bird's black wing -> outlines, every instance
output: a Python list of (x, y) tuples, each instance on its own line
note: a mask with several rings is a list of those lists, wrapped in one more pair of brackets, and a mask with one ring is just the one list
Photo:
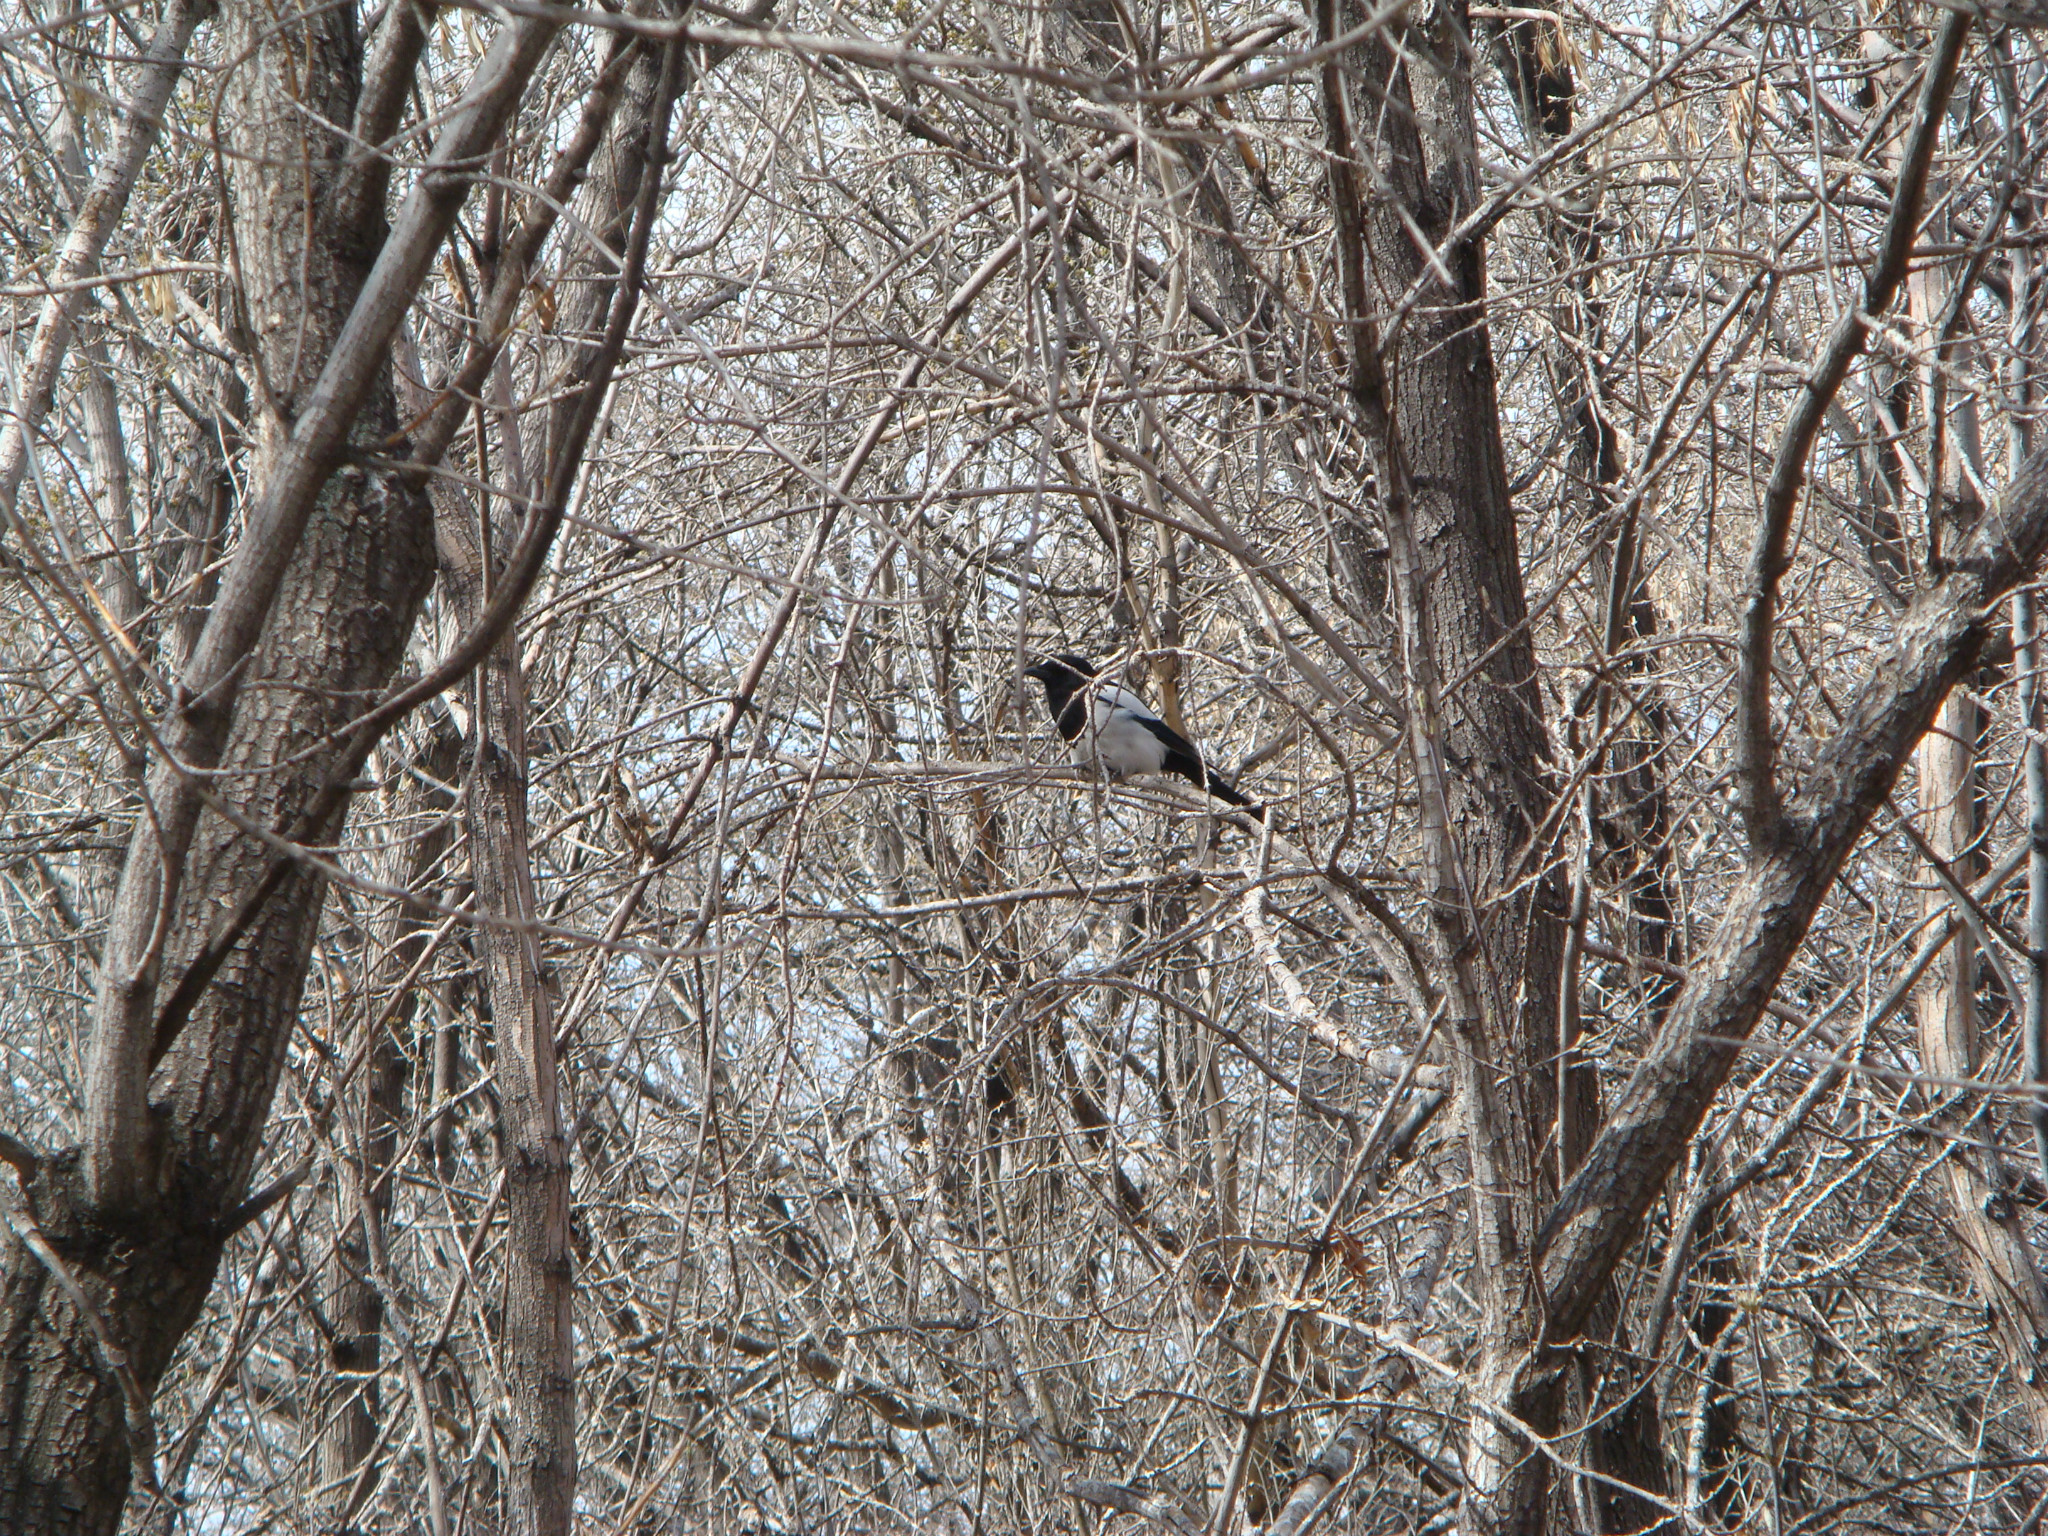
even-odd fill
[(1206, 782), (1206, 770), (1194, 746), (1163, 720), (1149, 713), (1126, 709), (1127, 716), (1147, 730), (1167, 749), (1161, 771), (1177, 774), (1189, 779), (1199, 787)]
[(1146, 714), (1131, 712), (1133, 717), (1148, 730), (1165, 746), (1167, 755), (1162, 766), (1163, 771), (1179, 775), (1230, 805), (1251, 808), (1255, 802), (1208, 767), (1192, 744), (1162, 719)]

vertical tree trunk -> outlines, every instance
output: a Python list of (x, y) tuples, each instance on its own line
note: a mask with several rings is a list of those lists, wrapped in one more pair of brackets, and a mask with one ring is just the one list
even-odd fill
[[(559, 1096), (553, 991), (542, 952), (529, 849), (526, 810), (526, 700), (516, 634), (507, 634), (475, 676), (467, 823), (480, 918), (477, 946), (493, 1019), (506, 1170), (507, 1243), (502, 1353), (511, 1412), (504, 1483), (510, 1530), (518, 1536), (562, 1536), (569, 1530), (576, 1480), (573, 1307), (568, 1151)], [(458, 598), (455, 607), (468, 625), (482, 605)], [(452, 542), (444, 522), (443, 550)]]
[[(555, 1044), (556, 992), (541, 942), (527, 819), (527, 703), (517, 630), (508, 628), (475, 675), (466, 817), (481, 925), (476, 941), (495, 1034), (508, 1224), (502, 1358), (509, 1404), (508, 1466), (500, 1474), (508, 1528), (516, 1536), (567, 1536), (573, 1516), (578, 1471), (569, 1153)], [(527, 469), (516, 416), (505, 411), (499, 422), (508, 497), (477, 510), (447, 481), (435, 486), (443, 578), (459, 629), (476, 627), (503, 578), (512, 509), (539, 508), (525, 518), (519, 543), (532, 539), (540, 517), (560, 517), (633, 312), (665, 156), (668, 118), (682, 84), (681, 47), (638, 47), (579, 211), (594, 240), (572, 256), (559, 330), (567, 356), (537, 464)], [(506, 549), (493, 549), (491, 514), (503, 510)], [(623, 273), (609, 261), (612, 252), (626, 253)]]
[[(2048, 1296), (2004, 1167), (1995, 1100), (1965, 1100), (1949, 1107), (1940, 1122), (1958, 1140), (1942, 1168), (1960, 1255), (2035, 1426), (2037, 1438), (2048, 1439), (2048, 1363), (2041, 1352), (2048, 1337)], [(1926, 360), (1917, 370), (1922, 473), (1928, 491), (1924, 516), (1928, 568), (1944, 569), (1944, 552), (1983, 513), (1974, 485), (1982, 481), (1983, 454), (1974, 400), (1965, 396), (1950, 405), (1947, 373), (1965, 349), (1945, 330), (1956, 284), (1948, 269), (1930, 262), (1907, 276), (1908, 316)], [(1933, 855), (1947, 862), (1955, 878), (1968, 887), (1985, 873), (1980, 804), (1984, 790), (1978, 760), (1986, 720), (1976, 700), (1961, 692), (1948, 699), (1918, 754), (1922, 832)], [(1980, 1072), (1978, 981), (1981, 959), (1968, 923), (1960, 923), (1945, 952), (1934, 960), (1914, 1000), (1922, 1063), (1937, 1076), (1969, 1081)], [(1953, 239), (1938, 183), (1930, 188), (1929, 240)], [(1931, 916), (1945, 915), (1954, 898), (1936, 881), (1923, 898)], [(2008, 997), (2017, 1025), (2027, 1027), (2023, 997)], [(2022, 754), (2031, 762), (2040, 748), (2030, 741)]]
[[(425, 907), (405, 901), (376, 935), (386, 946), (368, 997), (390, 999), (363, 1023), (374, 1030), (360, 1077), (343, 1088), (343, 1125), (336, 1140), (354, 1156), (355, 1168), (342, 1190), (327, 1266), (327, 1314), (336, 1329), (329, 1349), (335, 1374), (314, 1466), (336, 1529), (347, 1532), (374, 1483), (380, 1400), (377, 1378), (382, 1362), (383, 1297), (373, 1281), (366, 1221), (383, 1223), (391, 1208), (396, 1161), (411, 1088), (429, 1062), (430, 1046), (416, 1031), (421, 987), (409, 978), (425, 955), (432, 923)], [(403, 780), (400, 798), (438, 816), (432, 830), (409, 841), (389, 882), (410, 892), (426, 889), (452, 840), (453, 812), (442, 792)], [(427, 783), (453, 783), (459, 772), (459, 740), (451, 729), (435, 728), (419, 763)], [(360, 1204), (347, 1193), (350, 1185), (365, 1192)]]
[[(205, 809), (202, 794), (228, 783), (237, 817), (321, 844), (337, 836), (370, 739), (346, 729), (388, 686), (432, 570), (423, 501), (398, 478), (335, 465), (351, 440), (381, 448), (397, 428), (384, 347), (336, 343), (390, 333), (469, 188), (467, 178), (428, 179), (411, 200), (403, 258), (379, 268), (384, 163), (354, 165), (350, 125), (380, 140), (391, 127), (358, 117), (362, 52), (352, 7), (279, 15), (267, 7), (237, 2), (218, 21), (225, 110), (217, 113), (245, 325), (235, 328), (254, 379), (243, 529), (189, 664), (200, 684), (178, 698), (161, 729), (184, 763), (152, 766), (110, 919), (92, 1025), (83, 1143), (22, 1167), (25, 1198), (0, 1261), (0, 1529), (102, 1536), (117, 1527), (134, 1468), (149, 1483), (153, 1440), (148, 1398), (203, 1304), (228, 1235), (290, 1189), (289, 1180), (245, 1206), (322, 914), (325, 877)], [(494, 140), (553, 36), (554, 22), (507, 23), (478, 72), (485, 82), (445, 118), (435, 152), (461, 159), (472, 142)], [(392, 65), (404, 103), (413, 59), (400, 50)], [(358, 304), (370, 272), (382, 271), (379, 303)]]
[[(1943, 1182), (1949, 1195), (1950, 1221), (1966, 1270), (2034, 1423), (2036, 1438), (2048, 1443), (2048, 1379), (2039, 1350), (2048, 1335), (2048, 1302), (2001, 1159), (1995, 1128), (1983, 1123), (1994, 1103), (1962, 1095), (1937, 1120), (1942, 1131), (1956, 1140), (1942, 1163)], [(1977, 703), (1964, 693), (1949, 697), (1918, 754), (1923, 837), (1965, 886), (1984, 873), (1978, 823), (1980, 788), (1975, 756), (1984, 721)], [(1930, 1073), (1946, 1079), (1971, 1080), (1979, 1074), (1977, 952), (1968, 926), (1959, 924), (1945, 951), (1929, 968), (1914, 1001), (1922, 1062)], [(1931, 916), (1944, 915), (1952, 897), (1936, 882), (1924, 897)], [(1951, 1096), (1949, 1090), (1934, 1088), (1936, 1098)]]
[[(1527, 1388), (1539, 1323), (1518, 1276), (1527, 1269), (1539, 1215), (1557, 1180), (1540, 1153), (1558, 1117), (1555, 1071), (1563, 893), (1534, 837), (1550, 805), (1549, 754), (1500, 433), (1496, 378), (1486, 317), (1485, 252), (1474, 238), (1450, 244), (1441, 265), (1425, 260), (1419, 242), (1441, 247), (1479, 197), (1468, 22), (1455, 0), (1390, 37), (1375, 37), (1325, 76), (1326, 129), (1341, 163), (1333, 172), (1355, 400), (1368, 436), (1385, 439), (1371, 465), (1385, 512), (1409, 677), (1411, 754), (1425, 802), (1440, 783), (1441, 812), (1424, 807), (1425, 841), (1439, 839), (1433, 911), (1442, 963), (1469, 972), (1468, 1003), (1451, 1007), (1479, 1243), (1480, 1352), (1472, 1372), (1477, 1393), (1492, 1404), (1520, 1399), (1539, 1433), (1555, 1428), (1556, 1383), (1534, 1398)], [(1475, 1411), (1466, 1453), (1466, 1513), (1477, 1529), (1540, 1529), (1547, 1499), (1548, 1462), (1494, 1416)], [(1392, 312), (1420, 283), (1421, 301), (1399, 322), (1382, 372), (1374, 315)], [(1335, 0), (1323, 0), (1318, 30), (1326, 41), (1339, 33)], [(1417, 672), (1458, 683), (1432, 702)], [(1590, 1094), (1589, 1074), (1572, 1074), (1565, 1087), (1574, 1098)], [(1575, 1104), (1571, 1118), (1590, 1125), (1598, 1113), (1590, 1102)]]
[[(77, 1151), (50, 1156), (27, 1182), (27, 1214), (94, 1314), (89, 1323), (50, 1263), (13, 1241), (0, 1261), (0, 1400), (14, 1405), (0, 1419), (0, 1529), (110, 1533), (120, 1519), (132, 1462), (147, 1451), (146, 1399), (209, 1290), (225, 1235), (262, 1149), (261, 1132), (296, 1011), (325, 888), (317, 874), (297, 869), (197, 997), (147, 985), (149, 974), (184, 976), (223, 917), (269, 866), (269, 849), (210, 816), (198, 825), (186, 875), (162, 924), (161, 960), (142, 976), (145, 1025), (160, 995), (181, 999), (182, 1027), (149, 1050), (160, 1063), (142, 1125), (128, 1128), (140, 1165), (128, 1170), (139, 1199), (103, 1205), (83, 1177)], [(243, 669), (249, 692), (229, 735), (222, 762), (237, 775), (239, 809), (260, 825), (286, 824), (331, 774), (353, 774), (340, 749), (304, 750), (354, 716), (383, 684), (400, 655), (428, 572), (422, 520), (384, 485), (354, 475), (323, 500), (286, 575), (284, 597)], [(268, 442), (289, 429), (294, 391), (340, 326), (367, 265), (355, 230), (341, 259), (320, 210), (344, 144), (317, 122), (351, 120), (356, 62), (352, 12), (327, 10), (283, 26), (236, 6), (220, 22), (224, 48), (242, 60), (233, 123), (232, 187), (246, 272), (261, 297), (256, 345), (276, 391), (262, 430)], [(371, 412), (373, 433), (389, 431), (388, 392)], [(125, 1372), (93, 1337), (97, 1330), (127, 1357)], [(279, 71), (292, 72), (294, 95), (278, 92)], [(265, 473), (261, 448), (251, 478)]]
[[(1669, 812), (1664, 788), (1666, 724), (1661, 692), (1654, 682), (1637, 682), (1626, 705), (1645, 729), (1624, 731), (1608, 745), (1616, 689), (1608, 668), (1640, 678), (1647, 665), (1629, 652), (1659, 629), (1638, 535), (1640, 504), (1619, 498), (1624, 475), (1604, 358), (1609, 355), (1607, 304), (1595, 281), (1602, 254), (1599, 205), (1561, 199), (1542, 215), (1560, 295), (1552, 310), (1559, 345), (1551, 349), (1553, 386), (1570, 447), (1560, 486), (1582, 537), (1594, 545), (1594, 590), (1604, 595), (1601, 672), (1581, 694), (1569, 724), (1574, 750), (1585, 750), (1579, 808), (1581, 850), (1573, 884), (1560, 978), (1558, 1076), (1562, 1105), (1555, 1151), (1561, 1175), (1575, 1170), (1598, 1127), (1598, 1077), (1581, 1049), (1580, 954), (1591, 914), (1595, 866), (1612, 862), (1633, 922), (1627, 947), (1654, 960), (1684, 963), (1670, 879)], [(1593, 1331), (1605, 1358), (1587, 1352), (1575, 1364), (1571, 1415), (1588, 1426), (1585, 1455), (1595, 1477), (1581, 1479), (1580, 1495), (1605, 1531), (1652, 1530), (1664, 1518), (1660, 1507), (1632, 1490), (1662, 1498), (1669, 1488), (1656, 1385), (1634, 1370), (1621, 1298), (1609, 1296)], [(1499, 28), (1496, 50), (1533, 152), (1551, 151), (1577, 127), (1578, 85), (1561, 13), (1544, 20), (1530, 14)], [(1648, 1023), (1659, 1026), (1678, 990), (1675, 980), (1652, 977), (1648, 981)], [(1583, 151), (1559, 167), (1567, 181), (1589, 170)]]

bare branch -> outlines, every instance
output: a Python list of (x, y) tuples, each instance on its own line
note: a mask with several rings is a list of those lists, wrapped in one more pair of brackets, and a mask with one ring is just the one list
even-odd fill
[(1662, 1032), (1623, 1092), (1611, 1118), (1545, 1223), (1539, 1246), (1550, 1317), (1560, 1340), (1582, 1328), (1600, 1288), (1704, 1116), (1835, 877), (1945, 697), (1987, 641), (1992, 607), (2030, 573), (2048, 545), (2048, 454), (2030, 460), (1976, 530), (1948, 576), (1910, 608), (1889, 651), (1867, 676), (1790, 810), (1791, 835), (1757, 857), (1733, 891), (1716, 934), (1700, 954)]
[(1753, 849), (1769, 850), (1787, 830), (1776, 772), (1776, 740), (1771, 715), (1771, 671), (1780, 583), (1788, 567), (1791, 531), (1813, 444), (1850, 365), (1866, 346), (1866, 319), (1884, 313), (1903, 282), (1919, 225), (1923, 195), (1960, 57), (1974, 21), (1962, 12), (1947, 12), (1925, 70), (1882, 241), (1859, 303), (1838, 316), (1781, 428), (1763, 498), (1749, 566), (1740, 638), (1737, 733), (1739, 746), (1738, 783), (1746, 832)]
[(51, 408), (63, 360), (77, 322), (91, 298), (102, 252), (119, 226), (135, 183), (155, 144), (169, 101), (184, 71), (186, 49), (197, 26), (213, 12), (215, 0), (172, 0), (141, 61), (142, 76), (124, 109), (121, 135), (97, 172), (48, 278), (49, 292), (39, 314), (25, 365), (10, 380), (9, 410), (0, 434), (0, 509), (12, 512), (29, 460), (31, 440)]

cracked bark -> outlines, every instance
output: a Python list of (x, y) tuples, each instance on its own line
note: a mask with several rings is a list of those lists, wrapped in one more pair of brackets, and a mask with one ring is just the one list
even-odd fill
[[(432, 568), (424, 504), (401, 484), (352, 468), (329, 473), (353, 433), (380, 442), (396, 428), (385, 347), (356, 344), (404, 310), (467, 187), (453, 182), (418, 195), (397, 267), (370, 281), (389, 249), (359, 222), (342, 229), (333, 192), (347, 140), (322, 124), (351, 122), (362, 56), (352, 11), (327, 9), (280, 20), (266, 9), (235, 3), (217, 21), (221, 54), (239, 61), (225, 81), (229, 205), (248, 305), (246, 368), (259, 379), (246, 480), (255, 494), (219, 596), (183, 657), (193, 686), (165, 727), (187, 762), (224, 768), (237, 815), (258, 826), (296, 826), (308, 805), (327, 807), (306, 835), (317, 843), (337, 834), (368, 741), (336, 746), (334, 735), (382, 693), (397, 665)], [(199, 1313), (263, 1146), (269, 1108), (297, 1012), (325, 895), (323, 878), (306, 866), (288, 865), (173, 1034), (157, 1030), (156, 1010), (172, 983), (207, 946), (214, 924), (273, 871), (269, 848), (201, 807), (200, 783), (160, 765), (147, 786), (155, 815), (137, 819), (110, 925), (101, 998), (93, 1013), (85, 1140), (42, 1160), (23, 1176), (26, 1210), (146, 1395)], [(104, 1536), (118, 1527), (128, 1490), (135, 1427), (86, 1315), (23, 1243), (9, 1243), (0, 1263), (0, 1528)], [(451, 116), (442, 147), (461, 150), (464, 136), (492, 138), (553, 33), (546, 24), (503, 27), (481, 99)]]
[[(1574, 877), (1561, 968), (1558, 1080), (1565, 1109), (1555, 1146), (1560, 1178), (1575, 1170), (1598, 1127), (1598, 1081), (1581, 1052), (1580, 973), (1597, 863), (1619, 864), (1607, 877), (1621, 888), (1632, 922), (1631, 949), (1655, 961), (1683, 963), (1670, 864), (1663, 756), (1668, 734), (1661, 688), (1643, 680), (1630, 690), (1630, 713), (1644, 724), (1607, 744), (1617, 688), (1604, 669), (1577, 700), (1566, 724), (1573, 751), (1590, 753), (1579, 794), (1580, 853)], [(1599, 183), (1583, 152), (1561, 167), (1581, 184), (1544, 211), (1543, 224), (1560, 290), (1551, 318), (1560, 341), (1552, 365), (1560, 418), (1571, 442), (1561, 488), (1594, 551), (1591, 567), (1596, 589), (1605, 595), (1603, 659), (1623, 673), (1641, 678), (1648, 668), (1635, 649), (1659, 631), (1639, 538), (1640, 498), (1620, 499), (1624, 472), (1604, 356), (1609, 345), (1607, 303), (1594, 278), (1603, 247), (1600, 206), (1582, 188)], [(1585, 1456), (1597, 1478), (1580, 1478), (1574, 1495), (1600, 1529), (1620, 1532), (1659, 1528), (1668, 1517), (1635, 1489), (1662, 1499), (1669, 1489), (1656, 1386), (1628, 1363), (1633, 1357), (1620, 1298), (1610, 1294), (1594, 1332), (1606, 1345), (1604, 1370), (1582, 1357), (1570, 1386), (1572, 1421), (1588, 1425)], [(1561, 15), (1548, 22), (1529, 14), (1496, 29), (1493, 46), (1531, 146), (1538, 154), (1567, 140), (1577, 124), (1578, 85)], [(1646, 1010), (1654, 1027), (1677, 994), (1675, 981), (1651, 980)], [(1599, 788), (1610, 775), (1618, 790), (1604, 807)], [(1570, 1073), (1587, 1074), (1575, 1092)]]
[[(1554, 797), (1505, 464), (1486, 304), (1484, 247), (1472, 239), (1435, 251), (1479, 198), (1468, 29), (1460, 7), (1443, 6), (1391, 36), (1375, 36), (1324, 68), (1324, 110), (1343, 283), (1351, 388), (1373, 484), (1385, 516), (1391, 583), (1409, 687), (1410, 758), (1419, 778), (1439, 975), (1445, 977), (1472, 1180), (1481, 1316), (1472, 1390), (1483, 1406), (1517, 1403), (1539, 1434), (1556, 1428), (1555, 1378), (1531, 1396), (1526, 1372), (1541, 1324), (1520, 1279), (1556, 1172), (1540, 1154), (1560, 1111), (1555, 1056), (1563, 894), (1532, 843)], [(1545, 1516), (1548, 1465), (1483, 1409), (1468, 1421), (1464, 1517), (1477, 1529), (1539, 1529)], [(1596, 1123), (1589, 1072), (1567, 1073), (1562, 1087), (1573, 1124)], [(1374, 320), (1427, 276), (1423, 301), (1385, 338)], [(1318, 36), (1327, 42), (1361, 17), (1329, 0), (1318, 7)], [(1354, 570), (1365, 571), (1366, 529), (1347, 529)]]
[[(516, 1536), (565, 1536), (573, 1520), (577, 1474), (574, 1301), (569, 1150), (557, 1057), (558, 993), (542, 945), (527, 813), (527, 699), (516, 626), (506, 625), (471, 680), (472, 713), (465, 817), (481, 925), (474, 940), (492, 1017), (505, 1165), (506, 1281), (502, 1322), (509, 1464), (500, 1471), (508, 1529)], [(552, 533), (544, 518), (559, 518), (633, 315), (666, 147), (668, 118), (682, 84), (682, 48), (638, 48), (578, 212), (587, 241), (572, 254), (556, 354), (563, 383), (530, 476), (515, 413), (499, 415), (503, 500), (476, 505), (450, 480), (434, 482), (435, 526), (443, 583), (457, 627), (468, 634), (483, 624), (505, 575), (512, 518), (493, 522), (493, 513), (536, 506), (522, 522), (520, 543)]]

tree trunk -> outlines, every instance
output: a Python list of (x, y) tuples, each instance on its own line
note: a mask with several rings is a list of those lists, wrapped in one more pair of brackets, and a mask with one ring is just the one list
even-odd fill
[[(373, 1484), (380, 1401), (377, 1378), (382, 1362), (383, 1295), (375, 1283), (367, 1222), (384, 1223), (391, 1209), (399, 1143), (415, 1081), (431, 1080), (430, 1041), (417, 1027), (422, 990), (413, 974), (425, 959), (433, 922), (427, 907), (405, 901), (377, 933), (385, 948), (370, 997), (385, 1001), (363, 1022), (376, 1032), (361, 1050), (366, 1064), (358, 1078), (345, 1087), (339, 1142), (356, 1166), (340, 1192), (328, 1254), (326, 1312), (335, 1328), (329, 1351), (334, 1372), (316, 1459), (317, 1485), (326, 1489), (335, 1529), (346, 1533)], [(436, 816), (431, 830), (411, 840), (388, 880), (408, 892), (429, 889), (453, 838), (453, 809), (439, 789), (401, 780), (399, 799)], [(459, 773), (459, 737), (438, 721), (418, 762), (425, 782), (436, 786), (454, 781)], [(360, 1203), (352, 1197), (351, 1186), (364, 1192)]]
[[(566, 1536), (573, 1518), (578, 1471), (569, 1150), (556, 1054), (557, 990), (542, 948), (527, 817), (527, 702), (517, 629), (508, 625), (473, 678), (466, 822), (481, 925), (475, 939), (495, 1037), (508, 1226), (503, 1336), (509, 1465), (500, 1472), (508, 1529), (515, 1536)], [(637, 47), (578, 213), (590, 239), (570, 258), (562, 325), (561, 389), (536, 462), (529, 468), (515, 412), (499, 414), (500, 481), (511, 494), (476, 506), (449, 481), (435, 482), (436, 526), (445, 589), (458, 628), (470, 633), (483, 621), (513, 551), (512, 516), (530, 507), (518, 543), (530, 540), (540, 518), (561, 512), (637, 301), (640, 271), (666, 152), (668, 118), (682, 83), (681, 48)], [(623, 274), (610, 263), (610, 251), (627, 255)]]
[[(506, 1168), (508, 1239), (502, 1346), (510, 1412), (503, 1484), (511, 1531), (518, 1536), (561, 1536), (569, 1530), (576, 1480), (573, 1308), (568, 1151), (559, 1096), (553, 985), (542, 952), (526, 821), (526, 702), (516, 634), (506, 635), (474, 678), (471, 779), (467, 799), (467, 821), (481, 927), (476, 939), (493, 1021)], [(458, 600), (455, 606), (468, 624), (482, 604)], [(454, 590), (480, 591), (481, 581)]]
[[(351, 435), (380, 444), (397, 428), (384, 350), (361, 356), (335, 343), (365, 320), (357, 301), (379, 250), (381, 190), (364, 211), (340, 194), (362, 182), (336, 123), (377, 130), (356, 116), (362, 53), (350, 7), (291, 16), (236, 3), (218, 21), (221, 53), (236, 60), (221, 122), (246, 319), (247, 366), (259, 380), (247, 483), (265, 516), (236, 546), (221, 592), (192, 662), (204, 687), (186, 696), (169, 737), (197, 767), (219, 764), (222, 778), (201, 781), (161, 766), (149, 779), (151, 814), (138, 817), (104, 951), (83, 1145), (44, 1157), (23, 1177), (27, 1200), (0, 1264), (0, 1438), (0, 1527), (27, 1532), (112, 1533), (120, 1521), (133, 1467), (151, 1481), (149, 1396), (205, 1300), (227, 1236), (257, 1212), (243, 1208), (321, 918), (326, 880), (312, 865), (281, 863), (268, 845), (201, 805), (207, 783), (229, 784), (238, 819), (321, 843), (335, 838), (370, 740), (342, 730), (381, 694), (401, 657), (432, 568), (424, 501), (395, 477), (327, 468)], [(527, 23), (487, 62), (497, 86), (444, 129), (444, 144), (495, 132), (553, 32)], [(468, 186), (457, 182), (423, 200), (412, 246), (436, 246)]]
[[(2048, 1304), (2009, 1177), (2004, 1174), (1996, 1129), (1988, 1122), (1996, 1101), (1979, 1103), (1965, 1096), (1938, 1115), (1935, 1125), (1954, 1142), (1941, 1164), (1953, 1231), (1964, 1266), (2032, 1420), (2037, 1440), (2048, 1443), (2048, 1379), (2040, 1351), (2048, 1337)], [(1959, 693), (1948, 698), (1918, 754), (1923, 832), (1929, 848), (1966, 887), (1985, 872), (1978, 826), (1980, 787), (1976, 758), (1984, 719), (1974, 699)], [(1978, 951), (1968, 924), (1959, 924), (1945, 951), (1929, 968), (1914, 1001), (1922, 1061), (1928, 1073), (1952, 1081), (1976, 1079), (1981, 1068), (1978, 1046)], [(1954, 898), (1937, 881), (1924, 897), (1931, 918), (1943, 916)], [(1936, 1099), (1949, 1097), (1948, 1089), (1930, 1089)]]
[[(1520, 1283), (1546, 1196), (1558, 1182), (1540, 1154), (1557, 1121), (1558, 995), (1564, 895), (1536, 838), (1554, 795), (1502, 440), (1486, 304), (1485, 253), (1477, 238), (1444, 244), (1479, 198), (1468, 28), (1461, 5), (1447, 4), (1397, 34), (1361, 45), (1324, 90), (1332, 149), (1354, 163), (1334, 172), (1345, 273), (1353, 390), (1369, 438), (1384, 433), (1388, 446), (1370, 457), (1386, 519), (1410, 690), (1410, 743), (1425, 802), (1440, 780), (1441, 814), (1424, 807), (1425, 840), (1441, 838), (1433, 909), (1441, 963), (1470, 972), (1469, 1006), (1452, 1008), (1476, 1222), (1480, 1224), (1480, 1355), (1472, 1368), (1477, 1396), (1492, 1404), (1521, 1399), (1539, 1433), (1555, 1428), (1556, 1399), (1530, 1400), (1524, 1382), (1538, 1322)], [(1471, 1419), (1465, 1509), (1476, 1528), (1533, 1529), (1543, 1521), (1549, 1464), (1483, 1411)], [(1564, 1085), (1575, 1125), (1596, 1122), (1591, 1073), (1572, 1072)], [(1419, 289), (1420, 299), (1387, 338), (1383, 373), (1376, 322)], [(1368, 531), (1351, 528), (1352, 570), (1368, 568)], [(1455, 685), (1431, 701), (1416, 669)], [(1324, 0), (1320, 32), (1337, 35), (1334, 0)], [(1419, 241), (1441, 249), (1441, 266), (1426, 260)]]

